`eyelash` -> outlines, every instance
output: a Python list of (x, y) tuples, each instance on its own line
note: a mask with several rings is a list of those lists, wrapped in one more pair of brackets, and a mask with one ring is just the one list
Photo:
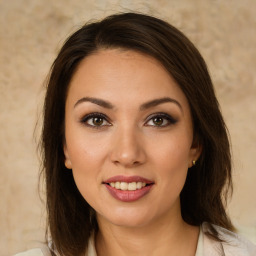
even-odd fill
[[(155, 113), (151, 115), (147, 118), (146, 125), (147, 126), (153, 126), (157, 128), (161, 128), (169, 126), (174, 124), (178, 121), (177, 120), (173, 118), (173, 117), (168, 114), (160, 112), (161, 113)], [(164, 122), (166, 123), (163, 125), (151, 125), (147, 124), (150, 122), (149, 121), (155, 122), (153, 120), (155, 119), (158, 118), (162, 119), (163, 123)]]
[[(112, 125), (109, 120), (109, 119), (106, 115), (101, 113), (95, 112), (96, 113), (91, 113), (85, 116), (81, 119), (81, 123), (82, 123), (92, 128), (99, 129), (103, 127), (110, 126)], [(167, 126), (175, 124), (178, 121), (172, 117), (168, 114), (164, 113), (155, 113), (151, 115), (146, 119), (146, 126), (150, 126), (158, 128), (168, 127)], [(154, 122), (153, 120), (157, 118), (161, 118), (164, 124), (165, 125), (161, 124), (161, 125), (147, 124), (151, 121)], [(97, 117), (98, 118), (103, 122), (99, 124), (101, 125), (89, 124), (90, 119), (93, 123)], [(104, 122), (107, 122), (107, 124), (104, 124)]]
[[(109, 120), (106, 115), (101, 113), (95, 112), (96, 113), (91, 113), (85, 116), (81, 119), (81, 123), (85, 124), (85, 125), (90, 127), (92, 128), (99, 129), (106, 126), (111, 126), (111, 124)], [(95, 119), (97, 118), (101, 119), (103, 123), (106, 122), (109, 124), (99, 125), (100, 126), (91, 124), (88, 123), (91, 118), (92, 122), (94, 118)]]

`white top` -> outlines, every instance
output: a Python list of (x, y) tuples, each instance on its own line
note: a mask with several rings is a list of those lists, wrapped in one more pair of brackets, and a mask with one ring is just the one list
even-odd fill
[[(209, 230), (209, 224), (204, 223), (201, 227), (195, 256), (256, 256), (256, 245), (252, 244), (252, 243), (236, 234), (218, 226), (214, 226), (219, 234), (220, 238), (227, 242), (217, 242), (210, 238), (206, 234)], [(50, 256), (50, 251), (46, 248), (40, 248), (42, 249), (36, 248), (38, 249), (33, 249), (25, 252), (17, 254), (13, 256)], [(97, 256), (94, 241), (93, 239), (90, 239), (87, 252), (85, 256)]]

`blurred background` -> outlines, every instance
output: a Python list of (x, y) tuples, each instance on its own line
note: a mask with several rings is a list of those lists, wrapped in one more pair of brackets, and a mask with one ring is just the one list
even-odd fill
[(38, 184), (40, 163), (37, 151), (38, 136), (40, 132), (40, 121), (44, 92), (44, 82), (50, 67), (57, 53), (67, 36), (76, 30), (87, 21), (100, 19), (107, 15), (118, 12), (137, 11), (154, 15), (166, 20), (184, 32), (194, 43), (198, 48), (207, 62), (226, 123), (230, 131), (234, 161), (234, 192), (233, 197), (228, 206), (231, 217), (240, 233), (256, 243), (256, 173), (255, 169), (256, 161), (256, 52), (256, 0), (150, 0), (62, 0), (0, 0), (0, 232), (0, 255), (11, 255), (17, 252), (38, 246), (44, 239), (45, 211), (43, 191), (40, 198), (38, 191)]

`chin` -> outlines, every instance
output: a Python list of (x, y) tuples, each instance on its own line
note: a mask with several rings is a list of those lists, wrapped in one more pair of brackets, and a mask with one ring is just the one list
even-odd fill
[(137, 228), (145, 226), (150, 222), (143, 219), (139, 219), (123, 218), (118, 218), (120, 219), (115, 219), (112, 221), (112, 225), (113, 224), (120, 227), (131, 228)]
[(116, 211), (112, 211), (103, 217), (104, 220), (114, 225), (122, 227), (133, 228), (137, 227), (136, 228), (145, 226), (151, 222), (154, 219), (153, 216), (149, 216), (150, 211), (148, 210), (141, 211), (138, 209), (129, 209), (125, 208), (127, 209), (117, 209)]

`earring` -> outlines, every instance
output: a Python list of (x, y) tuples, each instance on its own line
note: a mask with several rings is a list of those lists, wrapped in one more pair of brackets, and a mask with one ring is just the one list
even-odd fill
[(193, 160), (192, 163), (193, 166), (197, 165), (196, 164), (196, 160)]

